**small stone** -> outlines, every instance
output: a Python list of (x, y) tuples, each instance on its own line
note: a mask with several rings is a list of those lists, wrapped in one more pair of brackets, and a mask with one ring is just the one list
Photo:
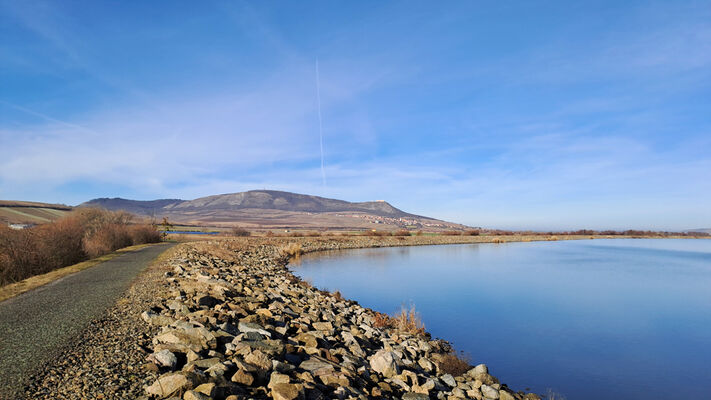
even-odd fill
[(488, 385), (483, 384), (480, 388), (480, 390), (485, 398), (495, 400), (499, 399), (499, 391)]
[(251, 332), (255, 332), (260, 334), (271, 338), (271, 333), (265, 330), (260, 326), (257, 324), (245, 322), (239, 322), (238, 327), (239, 331), (244, 333)]
[(270, 390), (274, 385), (281, 383), (289, 383), (291, 378), (287, 375), (278, 373), (279, 372), (274, 372), (270, 375), (270, 379), (269, 382), (267, 386)]
[(499, 390), (499, 396), (500, 400), (515, 400), (515, 397), (510, 393), (504, 390)]
[(210, 397), (205, 395), (205, 394), (191, 390), (187, 390), (183, 396), (183, 400), (210, 400)]
[(237, 383), (248, 386), (251, 386), (254, 382), (254, 378), (252, 374), (241, 369), (240, 369), (232, 376), (231, 381)]
[(216, 384), (212, 382), (208, 383), (202, 384), (193, 389), (197, 392), (199, 392), (211, 397), (215, 395)]
[(329, 322), (314, 322), (312, 325), (314, 329), (315, 329), (319, 331), (324, 331), (329, 332), (333, 330), (333, 325)]
[(450, 374), (446, 374), (441, 376), (442, 381), (447, 385), (451, 387), (456, 387), (457, 385), (457, 383), (453, 376)]
[(395, 352), (382, 349), (377, 352), (370, 359), (370, 365), (373, 370), (379, 373), (388, 378), (390, 378), (398, 374), (399, 374), (399, 368), (397, 364), (399, 358)]
[(157, 364), (161, 366), (169, 368), (174, 369), (177, 364), (177, 357), (173, 353), (168, 350), (162, 350), (152, 354), (149, 358)]
[(481, 374), (488, 374), (488, 367), (484, 364), (479, 364), (473, 368), (473, 371), (470, 370), (472, 376), (475, 376)]
[(186, 375), (179, 373), (165, 374), (159, 378), (150, 386), (146, 387), (146, 393), (157, 396), (160, 398), (166, 398), (180, 391), (181, 391), (193, 388), (193, 383)]
[(277, 383), (272, 388), (271, 393), (273, 400), (292, 400), (303, 397), (303, 386), (299, 384)]
[(304, 361), (298, 367), (309, 372), (315, 375), (320, 375), (330, 373), (336, 369), (329, 363), (324, 362), (314, 358), (309, 359)]
[(418, 361), (418, 365), (426, 372), (430, 372), (434, 370), (434, 366), (428, 359), (424, 358), (420, 358)]
[(244, 357), (244, 361), (266, 371), (270, 370), (272, 366), (272, 362), (265, 354), (258, 350), (256, 350)]

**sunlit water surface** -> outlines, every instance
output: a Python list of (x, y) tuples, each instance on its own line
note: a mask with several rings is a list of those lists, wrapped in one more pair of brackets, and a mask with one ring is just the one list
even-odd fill
[(486, 363), (494, 374), (516, 391), (528, 388), (537, 393), (556, 392), (569, 399), (669, 399), (690, 398), (711, 399), (711, 240), (614, 239), (574, 241), (383, 248), (327, 252), (305, 256), (292, 270), (321, 289), (336, 290), (365, 306), (382, 312), (393, 313), (405, 305), (414, 303), (431, 335), (451, 341), (457, 349), (470, 355), (472, 363)]

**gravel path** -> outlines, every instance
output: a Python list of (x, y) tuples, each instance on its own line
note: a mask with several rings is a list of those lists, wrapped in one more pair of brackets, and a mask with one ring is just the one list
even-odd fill
[(127, 289), (133, 278), (171, 245), (163, 244), (144, 248), (121, 256), (16, 297), (0, 303), (0, 387), (0, 398), (14, 398), (27, 383), (29, 376), (57, 358), (61, 353), (91, 322), (105, 313)]

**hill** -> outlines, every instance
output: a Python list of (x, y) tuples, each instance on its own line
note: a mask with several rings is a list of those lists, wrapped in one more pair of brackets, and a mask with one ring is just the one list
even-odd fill
[(50, 222), (62, 217), (67, 213), (72, 210), (72, 207), (59, 204), (52, 204), (35, 202), (17, 201), (12, 201), (0, 200), (0, 220), (3, 224), (32, 225)]
[(96, 199), (83, 203), (79, 207), (94, 206), (114, 210), (124, 210), (140, 215), (159, 219), (165, 217), (174, 223), (230, 227), (235, 226), (272, 229), (276, 228), (335, 229), (366, 229), (370, 228), (393, 229), (408, 227), (412, 228), (443, 229), (461, 229), (465, 226), (407, 213), (384, 201), (354, 202), (288, 192), (267, 190), (255, 190), (246, 192), (209, 196), (192, 200), (169, 199), (146, 201), (141, 201), (118, 198), (110, 199), (106, 198)]

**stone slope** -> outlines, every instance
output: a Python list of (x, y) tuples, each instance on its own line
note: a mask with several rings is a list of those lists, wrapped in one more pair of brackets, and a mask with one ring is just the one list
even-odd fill
[[(153, 398), (169, 398), (177, 395), (185, 399), (220, 399), (259, 398), (289, 399), (356, 398), (450, 399), (539, 399), (535, 394), (515, 393), (489, 374), (485, 365), (478, 365), (455, 377), (450, 373), (451, 349), (447, 343), (419, 333), (403, 331), (388, 323), (382, 324), (382, 315), (299, 281), (285, 266), (286, 259), (277, 246), (266, 244), (247, 246), (241, 241), (221, 241), (186, 247), (175, 261), (172, 274), (167, 279), (173, 295), (142, 314), (146, 322), (162, 328), (153, 339), (153, 353), (149, 358), (163, 374), (145, 390)], [(344, 247), (343, 240), (319, 240), (300, 244), (307, 250)]]
[[(285, 268), (279, 249), (288, 243), (296, 243), (305, 251), (390, 246), (548, 240), (544, 237), (431, 236), (403, 237), (246, 238), (208, 244), (185, 243), (172, 248), (138, 278), (123, 298), (102, 317), (92, 322), (61, 354), (30, 377), (28, 386), (20, 393), (0, 399), (145, 399), (166, 397), (147, 393), (146, 387), (179, 388), (172, 399), (319, 398), (480, 398), (484, 393), (504, 399), (539, 399), (536, 395), (513, 392), (486, 375), (482, 366), (461, 377), (446, 376), (442, 358), (448, 347), (447, 343), (374, 325), (378, 313), (303, 284)], [(579, 239), (587, 237), (562, 237), (559, 239)], [(429, 391), (427, 395), (409, 392)]]

